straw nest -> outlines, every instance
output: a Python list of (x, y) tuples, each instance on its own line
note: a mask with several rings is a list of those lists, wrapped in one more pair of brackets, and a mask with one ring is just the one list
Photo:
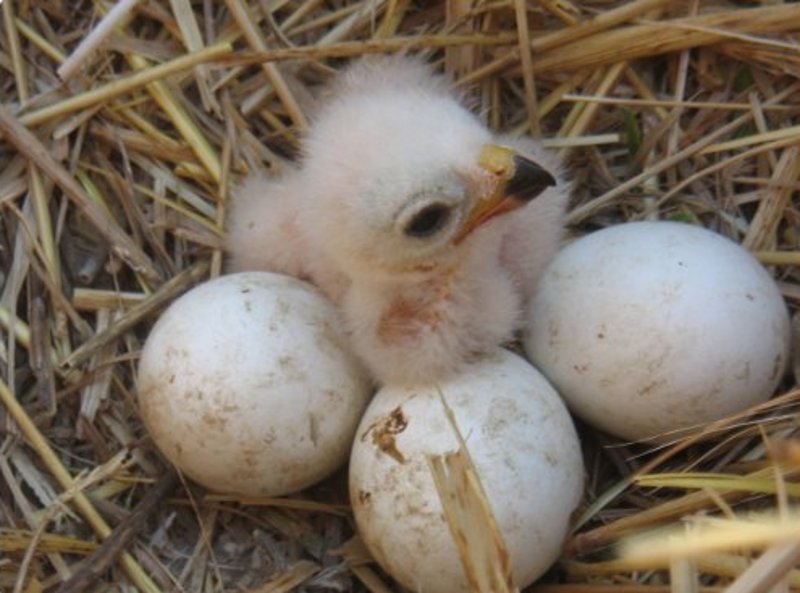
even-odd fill
[[(196, 283), (220, 273), (222, 224), (230, 184), (254, 166), (276, 168), (293, 155), (316, 91), (344, 61), (364, 53), (407, 51), (424, 55), (473, 93), (476, 107), (493, 128), (540, 135), (566, 157), (577, 188), (568, 221), (574, 234), (635, 218), (681, 219), (712, 228), (751, 249), (772, 271), (791, 307), (800, 299), (800, 214), (792, 201), (800, 173), (800, 50), (800, 5), (778, 1), (524, 0), (417, 2), (410, 0), (277, 0), (68, 2), (0, 0), (3, 32), (0, 36), (0, 328), (0, 591), (177, 591), (400, 590), (368, 560), (353, 535), (342, 474), (302, 494), (275, 500), (244, 500), (211, 494), (175, 476), (156, 453), (138, 418), (134, 386), (136, 359), (148, 329), (165, 305)], [(618, 443), (582, 426), (589, 476), (586, 497), (561, 560), (532, 590), (543, 592), (755, 591), (800, 589), (797, 500), (800, 495), (800, 396), (790, 375), (773, 400), (664, 447)], [(631, 555), (617, 555), (617, 545), (625, 537), (667, 524), (676, 535), (634, 547)], [(746, 513), (767, 513), (754, 522)]]

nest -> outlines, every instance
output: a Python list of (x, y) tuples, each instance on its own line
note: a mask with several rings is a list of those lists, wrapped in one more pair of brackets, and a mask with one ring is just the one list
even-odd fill
[[(342, 473), (305, 492), (285, 498), (249, 500), (212, 494), (176, 475), (160, 458), (138, 418), (134, 382), (136, 361), (148, 329), (166, 305), (193, 285), (221, 273), (223, 224), (229, 188), (243, 173), (262, 166), (277, 171), (294, 153), (317, 91), (346, 60), (367, 53), (407, 52), (422, 55), (468, 90), (477, 111), (493, 129), (538, 136), (565, 157), (576, 188), (567, 223), (575, 235), (627, 220), (681, 219), (713, 229), (750, 249), (772, 272), (791, 308), (800, 300), (800, 215), (792, 199), (800, 174), (800, 53), (798, 4), (768, 1), (562, 0), (545, 1), (275, 0), (77, 2), (0, 0), (4, 33), (0, 38), (0, 336), (0, 591), (146, 591), (399, 591), (357, 545)], [(800, 590), (800, 529), (792, 512), (800, 495), (800, 392), (789, 375), (772, 400), (664, 446), (618, 442), (581, 425), (589, 475), (586, 494), (560, 562), (531, 589), (537, 593), (703, 591), (761, 592), (778, 585)], [(643, 544), (648, 554), (617, 556), (614, 546), (629, 536), (667, 525), (688, 537)], [(740, 518), (753, 510), (767, 514), (754, 522)], [(722, 521), (729, 527), (722, 538), (712, 528)]]

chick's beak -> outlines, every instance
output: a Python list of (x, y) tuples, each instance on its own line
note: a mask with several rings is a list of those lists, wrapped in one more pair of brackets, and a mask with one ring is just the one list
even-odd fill
[(555, 178), (538, 164), (506, 146), (487, 144), (482, 149), (477, 163), (488, 182), (482, 183), (478, 198), (453, 242), (458, 244), (477, 228), (495, 217), (510, 212), (527, 204), (549, 187), (557, 184)]

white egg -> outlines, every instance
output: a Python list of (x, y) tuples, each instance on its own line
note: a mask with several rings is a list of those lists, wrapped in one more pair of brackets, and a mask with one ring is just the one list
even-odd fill
[(679, 434), (672, 432), (702, 426), (770, 398), (787, 365), (790, 330), (787, 308), (773, 279), (752, 255), (733, 242), (707, 229), (673, 222), (635, 222), (612, 227), (587, 235), (563, 249), (546, 271), (530, 306), (525, 348), (531, 360), (551, 380), (574, 412), (595, 426), (620, 437), (633, 440), (657, 437), (662, 440)]
[(153, 439), (164, 455), (187, 475), (212, 490), (251, 496), (276, 496), (300, 490), (327, 476), (346, 460), (357, 424), (371, 394), (370, 382), (348, 350), (333, 307), (312, 286), (286, 276), (257, 272), (227, 275), (197, 286), (174, 302), (157, 321), (144, 346), (138, 369), (138, 395), (143, 419)]
[(377, 561), (407, 589), (429, 593), (466, 593), (470, 590), (435, 487), (428, 460), (429, 456), (458, 451), (459, 443), (445, 412), (440, 393), (453, 412), (508, 548), (516, 584), (522, 588), (542, 574), (558, 556), (567, 533), (570, 516), (580, 501), (583, 483), (583, 466), (578, 437), (566, 408), (548, 381), (523, 358), (500, 349), (467, 367), (464, 372), (436, 386), (421, 388), (382, 387), (370, 404), (358, 429), (350, 461), (350, 495), (359, 534)]

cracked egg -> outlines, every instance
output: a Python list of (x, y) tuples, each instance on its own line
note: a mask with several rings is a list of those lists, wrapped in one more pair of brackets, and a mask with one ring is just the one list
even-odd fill
[[(508, 551), (515, 583), (523, 588), (544, 573), (559, 555), (572, 513), (581, 499), (584, 470), (578, 438), (566, 408), (548, 381), (524, 359), (500, 348), (467, 366), (464, 371), (438, 384), (421, 387), (384, 386), (373, 398), (357, 430), (350, 461), (350, 496), (358, 531), (368, 549), (383, 568), (409, 590), (431, 593), (469, 593), (471, 589), (445, 516), (430, 467), (430, 457), (459, 451), (458, 432), (462, 435)], [(458, 434), (448, 418), (447, 406), (453, 412)]]

